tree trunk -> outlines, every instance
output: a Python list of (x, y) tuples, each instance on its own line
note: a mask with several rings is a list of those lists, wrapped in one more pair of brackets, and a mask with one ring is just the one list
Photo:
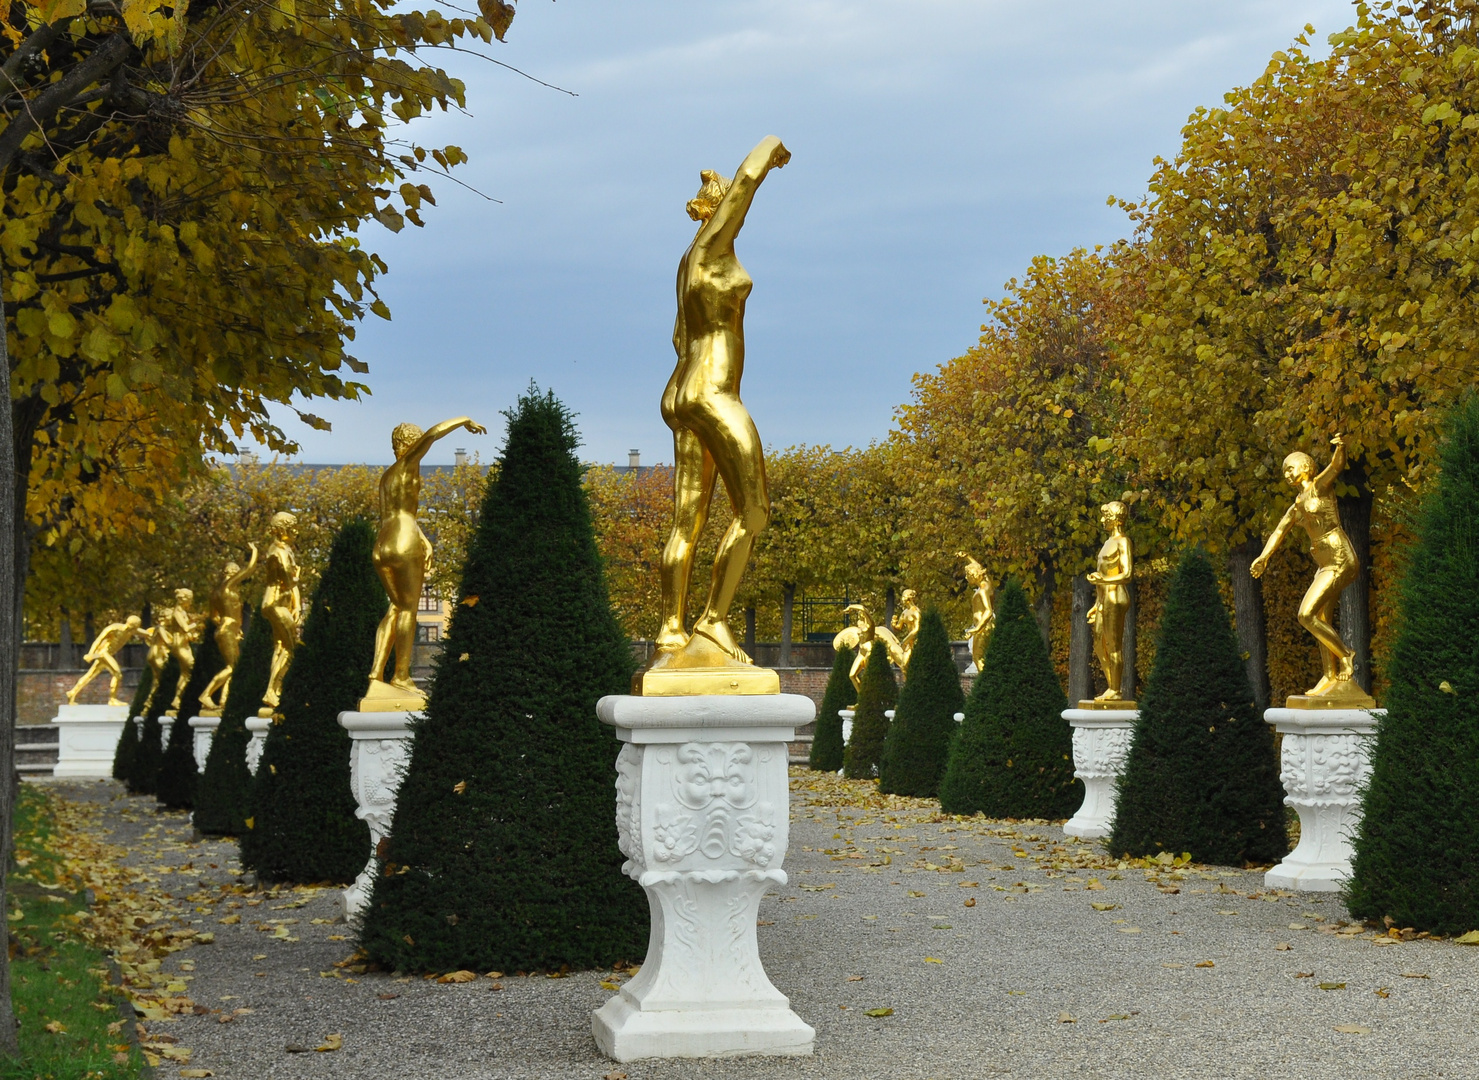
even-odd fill
[(1343, 641), (1354, 650), (1354, 676), (1359, 685), (1369, 693), (1371, 688), (1369, 597), (1370, 587), (1370, 527), (1373, 497), (1364, 467), (1359, 463), (1353, 463), (1345, 472), (1344, 479), (1358, 488), (1358, 496), (1338, 498), (1338, 507), (1341, 524), (1355, 551), (1360, 567), (1358, 578), (1343, 590), (1339, 603), (1339, 629)]
[[(21, 588), (28, 552), (19, 541), (24, 534), (24, 497), (26, 480), (17, 468), (16, 431), (12, 407), (6, 319), (0, 302), (0, 911), (10, 912), (7, 891), (12, 844), (16, 782), (15, 761), (16, 700)], [(0, 950), (0, 1055), (11, 1058), (20, 1056), (12, 1001), (8, 950)], [(0, 268), (0, 294), (3, 294), (3, 268)], [(30, 466), (29, 443), (23, 459)], [(22, 496), (18, 505), (16, 495), (18, 487)]]
[(1121, 696), (1127, 700), (1135, 700), (1137, 677), (1136, 669), (1137, 651), (1137, 591), (1134, 579), (1125, 583), (1128, 600), (1122, 647), (1123, 661), (1121, 680)]
[(1086, 617), (1095, 600), (1095, 589), (1084, 574), (1073, 577), (1072, 586), (1068, 690), (1067, 695), (1070, 708), (1077, 708), (1079, 702), (1093, 697), (1092, 688), (1093, 636)]
[(1237, 637), (1257, 707), (1261, 712), (1270, 706), (1271, 691), (1267, 665), (1266, 626), (1261, 581), (1252, 577), (1249, 567), (1262, 550), (1261, 541), (1251, 538), (1231, 550), (1228, 557), (1228, 567), (1233, 589)]
[(1051, 649), (1051, 622), (1056, 571), (1055, 563), (1050, 559), (1045, 559), (1037, 572), (1038, 595), (1034, 607), (1035, 614), (1044, 643)]
[(890, 585), (886, 588), (885, 597), (885, 608), (883, 621), (882, 625), (891, 628), (892, 626), (896, 602), (896, 595), (894, 585)]
[(755, 651), (756, 627), (756, 608), (752, 605), (744, 607), (745, 629), (744, 648), (753, 660)]
[(784, 668), (791, 667), (791, 637), (792, 633), (794, 601), (796, 588), (794, 584), (785, 584), (783, 588), (781, 620), (781, 629), (780, 652), (778, 666)]

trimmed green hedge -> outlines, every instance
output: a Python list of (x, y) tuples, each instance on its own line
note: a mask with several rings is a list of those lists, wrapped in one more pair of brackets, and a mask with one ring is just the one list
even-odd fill
[(244, 724), (247, 718), (256, 716), (268, 684), (273, 645), (271, 626), (258, 609), (247, 628), (219, 725), (213, 737), (197, 789), (193, 823), (198, 830), (208, 835), (242, 836), (246, 829), (246, 819), (250, 814), (252, 776), (246, 765), (246, 749), (251, 737)]
[(208, 623), (204, 628), (202, 643), (195, 650), (195, 664), (181, 698), (178, 717), (172, 727), (162, 760), (156, 786), (156, 795), (160, 802), (170, 809), (189, 809), (194, 805), (198, 776), (198, 771), (193, 752), (193, 731), (187, 721), (200, 712), (199, 695), (224, 664), (214, 639), (214, 623)]
[(947, 764), (950, 745), (957, 727), (954, 715), (963, 709), (964, 697), (944, 621), (935, 608), (924, 612), (904, 685), (899, 694), (895, 717), (890, 725), (879, 770), (881, 793), (921, 797), (936, 797)]
[(136, 794), (155, 795), (163, 757), (162, 734), (160, 718), (170, 705), (179, 677), (179, 664), (172, 652), (161, 672), (159, 691), (145, 713), (137, 751), (134, 758), (132, 770), (126, 780), (130, 791)]
[(841, 718), (837, 712), (856, 703), (856, 692), (848, 675), (856, 653), (844, 646), (836, 654), (816, 723), (814, 737), (809, 756), (809, 767), (814, 770), (835, 772), (844, 766), (844, 744)]
[(134, 773), (139, 744), (138, 726), (132, 722), (134, 716), (140, 716), (153, 684), (153, 671), (146, 666), (143, 671), (117, 743), (112, 768), (112, 777), (127, 784)]
[(865, 779), (875, 777), (888, 735), (890, 721), (884, 713), (895, 706), (898, 696), (897, 684), (883, 641), (876, 641), (862, 676), (851, 732), (844, 754), (844, 775), (851, 779)]

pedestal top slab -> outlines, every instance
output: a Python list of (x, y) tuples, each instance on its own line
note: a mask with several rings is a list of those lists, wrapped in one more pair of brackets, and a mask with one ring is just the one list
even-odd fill
[(1062, 712), (1062, 717), (1074, 727), (1119, 727), (1134, 723), (1138, 715), (1138, 709), (1090, 709), (1070, 708)]
[(339, 713), (338, 722), (350, 735), (352, 739), (377, 739), (402, 737), (408, 734), (411, 721), (419, 715), (418, 711), (401, 710), (397, 711), (347, 711)]
[(616, 728), (620, 737), (638, 743), (745, 738), (752, 741), (791, 741), (796, 727), (812, 722), (816, 713), (815, 702), (803, 695), (780, 694), (772, 695), (699, 695), (687, 697), (662, 697), (607, 695), (596, 704), (599, 720)]
[(198, 715), (188, 719), (187, 723), (190, 728), (195, 729), (201, 729), (214, 730), (218, 728), (220, 723), (220, 716), (210, 716)]
[(1282, 733), (1308, 733), (1313, 734), (1346, 732), (1371, 733), (1380, 717), (1386, 713), (1384, 709), (1349, 709), (1343, 708), (1309, 709), (1271, 708), (1264, 711), (1264, 720)]
[(128, 705), (111, 706), (104, 704), (60, 704), (53, 723), (113, 721), (120, 722), (128, 719)]

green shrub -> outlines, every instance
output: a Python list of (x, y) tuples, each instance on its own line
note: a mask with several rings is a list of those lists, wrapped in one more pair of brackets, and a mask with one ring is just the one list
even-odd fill
[(842, 719), (838, 714), (840, 710), (855, 705), (857, 693), (848, 675), (856, 653), (845, 645), (836, 655), (815, 726), (814, 739), (810, 750), (809, 767), (814, 770), (835, 772), (843, 767), (844, 747)]
[(143, 708), (153, 684), (153, 670), (145, 666), (117, 743), (112, 768), (112, 778), (127, 783), (134, 772), (139, 743), (138, 725), (133, 723), (133, 718), (142, 715)]
[(992, 818), (1067, 818), (1082, 801), (1083, 788), (1073, 776), (1071, 729), (1061, 714), (1068, 706), (1037, 623), (1019, 583), (1008, 581), (1000, 594), (997, 620), (965, 707), (963, 724), (951, 746), (940, 793), (942, 809), (955, 815), (981, 813)]
[(1350, 912), (1363, 919), (1393, 918), (1397, 925), (1444, 935), (1466, 933), (1479, 927), (1479, 673), (1479, 549), (1476, 545), (1476, 509), (1479, 505), (1479, 400), (1472, 396), (1449, 415), (1437, 484), (1424, 502), (1400, 593), (1399, 626), (1387, 667), (1386, 714), (1378, 720), (1346, 897)]
[(277, 720), (269, 727), (251, 793), (251, 825), (241, 836), (242, 861), (263, 880), (277, 882), (349, 882), (363, 869), (369, 848), (368, 826), (356, 816), (357, 805), (350, 786), (351, 739), (338, 722), (340, 712), (355, 710), (366, 689), (373, 656), (375, 632), (389, 602), (370, 559), (375, 535), (370, 523), (356, 519), (345, 525), (334, 539), (327, 566), (312, 599), (302, 637), (285, 678)]
[(244, 725), (247, 718), (256, 716), (268, 684), (273, 645), (271, 626), (258, 609), (247, 628), (218, 727), (213, 737), (197, 788), (193, 823), (200, 832), (209, 835), (242, 836), (246, 830), (245, 820), (249, 816), (252, 778), (246, 763), (246, 749), (251, 736)]
[(577, 437), (568, 412), (553, 396), (530, 392), (509, 415), (508, 433), (497, 476), (486, 492), (444, 648), (437, 661), (424, 717), (417, 722), (407, 773), (399, 789), (395, 823), (363, 922), (360, 942), (374, 962), (403, 971), (534, 970), (599, 967), (644, 956), (650, 920), (642, 890), (623, 874), (614, 819), (617, 739), (595, 716), (599, 697), (628, 692), (634, 665), (627, 640), (611, 612), (576, 453)]
[(161, 671), (159, 692), (144, 713), (144, 719), (131, 773), (126, 779), (130, 792), (137, 794), (154, 795), (163, 758), (162, 733), (160, 718), (170, 705), (179, 676), (179, 663), (172, 653)]
[(195, 649), (195, 661), (191, 675), (182, 694), (179, 714), (171, 729), (160, 767), (155, 793), (159, 801), (170, 809), (189, 809), (194, 805), (198, 775), (193, 749), (193, 731), (187, 721), (200, 712), (199, 695), (224, 664), (214, 639), (214, 622), (204, 626), (202, 643)]
[(899, 694), (895, 717), (890, 725), (879, 769), (880, 793), (922, 797), (936, 797), (947, 764), (950, 745), (956, 730), (955, 714), (963, 710), (964, 697), (945, 625), (937, 610), (932, 607), (924, 612), (903, 688)]
[(1155, 661), (1143, 691), (1128, 757), (1117, 787), (1115, 824), (1106, 844), (1113, 853), (1140, 856), (1189, 852), (1195, 861), (1226, 865), (1277, 861), (1288, 851), (1283, 798), (1272, 731), (1259, 715), (1245, 665), (1210, 562), (1199, 549), (1184, 555), (1171, 581), (1156, 641)]
[(847, 778), (864, 779), (876, 776), (891, 722), (885, 713), (894, 707), (898, 696), (897, 684), (883, 642), (878, 641), (871, 652), (862, 677), (849, 740), (844, 753), (844, 774)]

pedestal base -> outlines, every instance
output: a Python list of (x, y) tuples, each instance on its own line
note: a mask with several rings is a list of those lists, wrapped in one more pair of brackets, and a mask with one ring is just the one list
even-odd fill
[(355, 715), (375, 713), (388, 713), (399, 714), (422, 711), (426, 706), (426, 696), (419, 691), (408, 691), (378, 679), (371, 679), (366, 695), (359, 701), (357, 713), (340, 715)]
[(1359, 823), (1359, 790), (1369, 776), (1370, 741), (1383, 710), (1347, 709), (1273, 708), (1265, 711), (1265, 720), (1283, 735), (1280, 778), (1287, 793), (1284, 803), (1295, 808), (1300, 818), (1300, 839), (1295, 849), (1265, 875), (1265, 887), (1323, 892), (1339, 892), (1350, 875), (1351, 837)]
[(1065, 834), (1086, 839), (1106, 837), (1113, 829), (1116, 783), (1126, 761), (1138, 712), (1133, 709), (1110, 709), (1100, 703), (1093, 707), (1065, 710), (1061, 715), (1073, 727), (1073, 749), (1076, 777), (1084, 783), (1086, 791), (1083, 804), (1064, 827)]
[(592, 1029), (600, 1049), (620, 1062), (649, 1057), (793, 1056), (811, 1054), (815, 1032), (790, 1010), (788, 999), (770, 983), (759, 957), (756, 930), (759, 901), (770, 885), (787, 881), (781, 866), (787, 846), (789, 821), (788, 746), (796, 728), (815, 717), (815, 705), (806, 697), (776, 694), (751, 696), (605, 697), (597, 704), (600, 720), (615, 727), (623, 746), (617, 760), (617, 826), (619, 847), (627, 859), (622, 869), (646, 891), (652, 916), (648, 952), (640, 973), (592, 1016)]
[(246, 761), (250, 774), (255, 775), (259, 764), (265, 743), (266, 734), (272, 723), (271, 717), (248, 717), (245, 721), (245, 726), (250, 735), (249, 741), (246, 748)]
[(775, 695), (780, 693), (779, 676), (775, 671), (735, 660), (707, 638), (695, 633), (683, 649), (658, 652), (648, 664), (633, 677), (632, 694), (651, 697), (668, 696), (678, 697)]
[(213, 716), (204, 714), (189, 718), (188, 725), (192, 729), (193, 745), (193, 752), (198, 771), (203, 773), (213, 737), (220, 724), (219, 714)]
[(366, 866), (342, 895), (346, 920), (355, 920), (368, 904), (378, 863), (376, 853), (382, 840), (390, 835), (398, 789), (411, 751), (411, 722), (418, 713), (411, 711), (340, 712), (338, 722), (351, 736), (351, 789), (357, 802), (356, 816), (367, 823), (370, 831), (370, 852)]
[(128, 719), (128, 705), (67, 705), (63, 704), (52, 722), (60, 728), (58, 735), (58, 759), (51, 774), (55, 777), (105, 778), (112, 776), (113, 759), (124, 725)]

